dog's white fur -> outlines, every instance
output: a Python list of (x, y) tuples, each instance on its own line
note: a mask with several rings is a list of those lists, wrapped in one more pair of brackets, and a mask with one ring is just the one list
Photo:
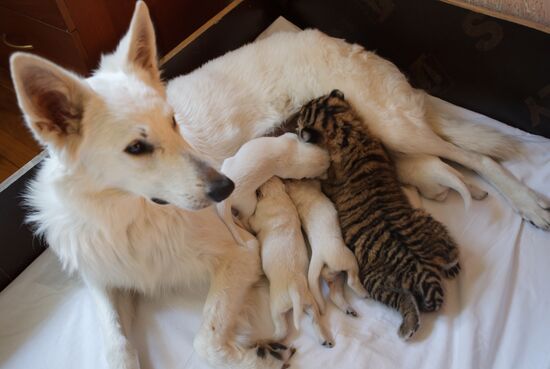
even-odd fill
[(423, 197), (439, 201), (445, 200), (448, 194), (450, 189), (452, 189), (459, 193), (463, 200), (466, 209), (470, 207), (471, 199), (479, 200), (484, 199), (489, 193), (472, 184), (466, 183), (463, 175), (458, 171), (436, 157), (425, 155), (409, 155), (407, 156), (401, 156), (395, 161), (398, 177), (401, 183), (414, 185), (419, 190)]
[(298, 330), (302, 312), (306, 310), (311, 316), (314, 329), (322, 345), (332, 347), (333, 343), (321, 322), (318, 307), (309, 289), (306, 274), (309, 263), (305, 242), (302, 234), (300, 221), (296, 208), (286, 191), (284, 183), (277, 177), (272, 177), (259, 188), (258, 201), (256, 211), (250, 219), (250, 226), (256, 234), (261, 245), (261, 255), (262, 267), (270, 283), (270, 304), (272, 319), (275, 327), (274, 340), (282, 340), (287, 336), (288, 330), (286, 319), (286, 313), (292, 308), (294, 324)]
[(337, 307), (347, 314), (357, 316), (356, 312), (346, 300), (344, 294), (344, 286), (345, 278), (341, 272), (347, 273), (347, 283), (355, 293), (363, 298), (367, 298), (367, 293), (359, 279), (357, 261), (352, 251), (347, 248), (342, 237), (337, 212), (332, 202), (322, 193), (319, 182), (314, 180), (305, 180), (301, 181), (285, 181), (288, 194), (296, 206), (302, 225), (307, 235), (311, 249), (311, 260), (308, 271), (308, 282), (312, 293), (323, 315), (325, 310), (325, 305), (320, 286), (321, 273), (329, 286), (330, 292), (329, 297)]
[[(109, 363), (113, 369), (137, 368), (139, 363), (120, 326), (118, 306), (126, 306), (123, 290), (131, 289), (140, 293), (155, 294), (167, 289), (210, 277), (210, 290), (203, 312), (203, 324), (195, 339), (195, 349), (214, 366), (234, 368), (278, 368), (282, 364), (269, 356), (261, 360), (253, 349), (237, 344), (233, 338), (235, 320), (249, 286), (257, 280), (261, 272), (258, 248), (239, 247), (210, 204), (206, 189), (210, 184), (202, 159), (218, 166), (244, 143), (271, 130), (304, 102), (336, 88), (343, 90), (371, 128), (390, 150), (407, 154), (424, 154), (449, 159), (474, 170), (496, 187), (525, 219), (544, 229), (550, 228), (549, 204), (507, 172), (489, 155), (498, 156), (514, 145), (503, 135), (481, 128), (472, 131), (466, 122), (449, 123), (449, 119), (438, 112), (437, 103), (412, 88), (394, 65), (361, 48), (312, 30), (296, 33), (281, 33), (241, 48), (207, 64), (190, 74), (169, 81), (165, 91), (159, 77), (153, 27), (145, 4), (138, 1), (129, 31), (114, 53), (104, 58), (99, 68), (91, 78), (83, 79), (39, 57), (18, 53), (11, 57), (12, 75), (19, 103), (26, 121), (38, 140), (47, 147), (49, 155), (29, 189), (28, 202), (34, 211), (29, 217), (68, 270), (80, 272), (93, 293), (105, 335)], [(155, 146), (154, 154), (134, 157), (122, 152), (129, 144), (143, 135)], [(160, 206), (148, 200), (155, 197), (169, 201), (172, 205)], [(180, 133), (170, 127), (172, 110), (179, 124)]]
[(245, 143), (234, 156), (224, 160), (220, 171), (235, 182), (235, 189), (229, 198), (217, 205), (218, 211), (234, 234), (232, 223), (232, 210), (236, 210), (239, 218), (247, 227), (249, 218), (254, 212), (257, 200), (256, 191), (261, 185), (274, 176), (297, 179), (318, 177), (328, 169), (329, 163), (328, 153), (318, 147), (301, 142), (294, 133), (287, 133), (278, 137), (261, 137)]
[[(182, 125), (182, 132), (195, 149), (220, 163), (227, 157), (232, 155), (245, 140), (265, 134), (299, 108), (303, 103), (337, 88), (343, 91), (374, 134), (379, 137), (391, 152), (407, 154), (425, 154), (424, 158), (439, 157), (456, 162), (475, 171), (496, 188), (525, 219), (544, 229), (550, 229), (550, 204), (516, 179), (492, 158), (507, 158), (517, 153), (517, 145), (511, 138), (485, 127), (454, 119), (442, 114), (438, 101), (430, 98), (422, 91), (413, 89), (396, 66), (357, 45), (351, 45), (342, 40), (332, 38), (316, 30), (307, 30), (296, 33), (279, 33), (241, 48), (209, 62), (193, 72), (170, 81), (167, 87), (168, 99)], [(240, 129), (234, 129), (236, 121)]]

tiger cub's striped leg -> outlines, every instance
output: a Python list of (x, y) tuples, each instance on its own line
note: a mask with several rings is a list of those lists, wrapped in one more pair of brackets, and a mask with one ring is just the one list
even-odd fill
[(441, 272), (442, 276), (448, 279), (452, 279), (458, 275), (461, 269), (459, 261), (459, 251), (457, 246), (444, 225), (430, 217), (429, 220), (431, 224), (429, 228), (431, 233), (431, 237), (433, 241), (431, 245), (431, 248), (433, 256), (430, 262), (438, 266)]
[(399, 328), (398, 333), (402, 339), (407, 340), (411, 338), (420, 326), (420, 314), (416, 299), (410, 291), (403, 289), (380, 287), (372, 291), (371, 295), (374, 299), (383, 303), (397, 310), (402, 315), (402, 322)]
[(427, 312), (431, 312), (439, 310), (444, 302), (444, 291), (439, 269), (435, 267), (431, 268), (424, 265), (421, 271), (414, 273), (412, 289), (414, 295), (416, 296), (418, 305), (421, 311)]

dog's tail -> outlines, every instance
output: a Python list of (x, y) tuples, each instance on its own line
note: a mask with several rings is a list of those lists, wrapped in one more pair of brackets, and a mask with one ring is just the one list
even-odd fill
[(295, 328), (299, 331), (300, 322), (302, 315), (303, 311), (302, 300), (302, 290), (299, 285), (298, 281), (294, 281), (289, 287), (289, 291), (288, 291), (293, 307), (293, 319)]
[(505, 160), (515, 156), (521, 153), (521, 146), (519, 141), (512, 136), (500, 132), (496, 130), (478, 123), (458, 118), (450, 115), (445, 108), (446, 102), (430, 96), (427, 98), (428, 106), (428, 120), (433, 130), (444, 139), (464, 149), (492, 157), (498, 160)]

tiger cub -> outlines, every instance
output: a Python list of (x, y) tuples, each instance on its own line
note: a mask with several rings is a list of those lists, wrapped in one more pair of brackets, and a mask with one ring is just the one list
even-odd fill
[(301, 140), (318, 145), (328, 151), (331, 163), (326, 178), (322, 180), (322, 190), (335, 204), (346, 245), (354, 252), (359, 264), (361, 281), (370, 297), (399, 311), (403, 320), (398, 332), (403, 339), (409, 339), (419, 328), (419, 311), (436, 311), (442, 306), (444, 294), (441, 277), (454, 278), (460, 270), (457, 248), (444, 226), (422, 210), (411, 206), (401, 188), (394, 166), (380, 141), (372, 135), (339, 90), (334, 90), (329, 94), (313, 100), (304, 105), (297, 114), (297, 132)]

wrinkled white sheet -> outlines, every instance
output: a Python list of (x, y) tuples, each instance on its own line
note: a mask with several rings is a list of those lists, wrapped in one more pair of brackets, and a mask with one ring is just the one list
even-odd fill
[[(372, 301), (351, 300), (360, 314), (360, 318), (347, 317), (330, 305), (325, 318), (332, 330), (337, 345), (331, 350), (317, 344), (306, 317), (300, 334), (293, 333), (289, 340), (299, 350), (292, 361), (292, 368), (330, 368), (349, 369), (366, 368), (485, 369), (494, 368), (527, 369), (550, 368), (550, 234), (537, 229), (521, 220), (504, 201), (495, 190), (471, 173), (466, 173), (467, 177), (491, 193), (487, 199), (476, 203), (466, 212), (458, 195), (453, 192), (444, 204), (423, 200), (423, 206), (447, 226), (460, 245), (463, 270), (458, 280), (447, 283), (446, 302), (440, 313), (423, 315), (421, 328), (413, 342), (403, 343), (396, 334), (401, 319), (397, 313)], [(54, 256), (48, 249), (6, 289), (0, 293), (0, 368), (5, 369), (101, 369), (108, 368), (102, 354), (104, 349), (91, 298), (77, 277), (67, 277)], [(155, 300), (140, 299), (131, 341), (138, 347), (143, 368), (167, 369), (208, 368), (192, 349), (192, 339), (200, 324), (201, 308), (206, 295), (206, 288), (185, 291)], [(550, 197), (550, 140), (513, 129), (486, 117), (441, 102), (450, 113), (496, 127), (517, 137), (525, 143), (525, 157), (504, 163), (511, 172), (538, 192)], [(288, 25), (280, 20), (274, 27), (287, 29)]]

